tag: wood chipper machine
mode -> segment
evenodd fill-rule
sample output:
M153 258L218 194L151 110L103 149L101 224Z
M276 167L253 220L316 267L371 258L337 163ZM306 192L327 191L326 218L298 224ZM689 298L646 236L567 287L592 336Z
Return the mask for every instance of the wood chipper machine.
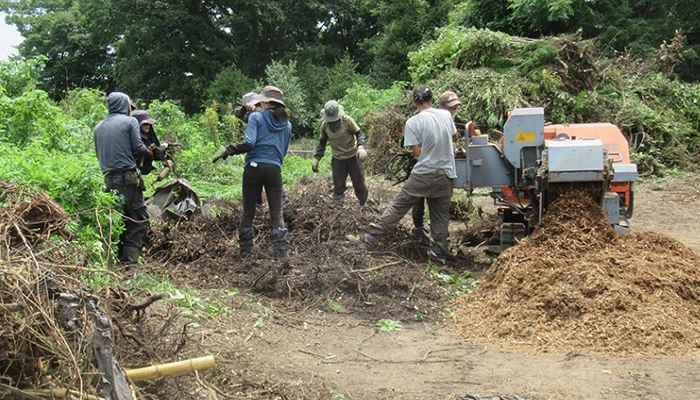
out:
M637 165L631 162L629 144L619 128L609 123L600 123L545 125L544 108L516 108L510 115L503 129L503 135L499 143L489 142L487 135L467 137L466 158L456 158L457 176L454 186L466 190L470 195L474 188L491 188L491 195L498 206L502 217L501 234L501 245L513 245L533 229L549 206L560 194L575 190L582 190L591 195L604 209L612 225L619 231L628 231L634 203L634 186L637 176Z

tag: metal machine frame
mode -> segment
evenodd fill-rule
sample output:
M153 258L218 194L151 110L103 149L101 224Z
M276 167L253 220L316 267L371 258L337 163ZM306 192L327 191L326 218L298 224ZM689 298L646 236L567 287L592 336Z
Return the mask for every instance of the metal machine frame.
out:
M463 189L469 193L475 188L491 187L491 195L496 203L501 206L502 222L502 242L517 240L528 233L537 223L551 201L561 193L574 189L584 189L591 192L604 209L611 223L617 228L623 229L629 226L628 218L632 217L634 184L637 177L637 166L630 161L629 146L625 137L617 127L608 123L551 125L545 125L543 108L517 108L511 114L504 127L503 137L499 143L488 142L488 136L474 136L467 139L466 158L456 159L457 177L454 181L454 187Z

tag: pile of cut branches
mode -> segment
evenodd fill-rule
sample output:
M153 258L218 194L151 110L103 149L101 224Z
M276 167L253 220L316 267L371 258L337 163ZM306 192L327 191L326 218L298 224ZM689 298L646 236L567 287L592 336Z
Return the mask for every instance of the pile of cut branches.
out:
M2 187L0 214L0 288L0 399L9 394L13 398L58 398L74 396L78 398L99 399L104 396L113 400L132 399L133 394L114 354L119 353L121 359L142 364L165 358L170 354L139 351L155 347L160 341L155 336L138 338L135 319L150 303L132 305L133 301L129 295L114 296L114 288L109 299L103 298L84 283L81 276L98 273L119 283L121 276L107 269L90 269L78 263L70 264L80 252L75 245L61 238L53 239L52 234L64 232L68 217L64 210L45 193L21 186L4 183ZM128 349L117 350L117 342L127 338L122 342ZM120 338L115 337L111 323L119 328Z

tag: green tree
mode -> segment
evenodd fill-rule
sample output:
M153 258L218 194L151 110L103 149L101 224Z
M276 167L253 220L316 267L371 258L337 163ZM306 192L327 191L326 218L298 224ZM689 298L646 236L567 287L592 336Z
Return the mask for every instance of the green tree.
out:
M105 30L93 25L94 21L101 19L100 15L105 11L103 3L84 0L50 0L20 1L0 0L0 9L8 14L6 18L7 22L14 24L24 39L19 46L19 54L26 59L41 56L47 57L42 73L41 87L48 91L55 100L72 88L85 86L106 89L112 84L112 68L114 56L109 47L109 35L102 34Z
M306 94L297 73L297 64L294 60L287 63L274 62L266 68L265 72L266 76L266 84L277 86L283 91L285 104L291 112L291 118L294 128L293 132L295 136L309 136L312 132L312 128L315 117L315 113L307 104Z

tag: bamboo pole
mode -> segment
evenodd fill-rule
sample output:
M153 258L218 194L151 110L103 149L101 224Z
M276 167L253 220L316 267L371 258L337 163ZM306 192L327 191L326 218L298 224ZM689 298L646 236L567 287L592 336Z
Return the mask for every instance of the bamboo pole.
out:
M213 355L170 363L157 365L141 368L125 370L126 376L135 382L163 377L180 375L188 372L205 370L215 367L215 360Z

